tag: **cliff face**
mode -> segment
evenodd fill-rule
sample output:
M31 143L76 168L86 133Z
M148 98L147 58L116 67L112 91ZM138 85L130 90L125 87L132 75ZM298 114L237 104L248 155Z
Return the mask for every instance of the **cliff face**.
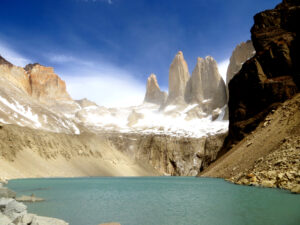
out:
M31 96L43 102L54 101L67 100L71 100L71 98L67 92L65 82L60 79L60 77L54 73L54 71L52 67L48 67L42 66L38 64L30 64L25 67L26 71L29 73L29 80L31 87Z
M177 176L195 176L202 170L208 166L208 164L215 160L218 152L223 143L226 133L219 134L212 136L199 138L181 137L153 134L143 134L133 133L129 134L123 133L124 134L116 133L106 133L104 135L114 147L135 160L146 163L150 163L156 170L162 174Z
M156 104L160 105L165 103L167 97L167 93L161 91L157 81L156 75L155 74L151 74L148 78L147 81L146 92L144 100L144 102L147 102Z
M216 108L221 108L227 103L226 87L224 82L218 71L217 63L212 57L208 56L204 59L199 57L197 60L197 63L190 79L187 85L185 96L186 101L189 103L197 103L201 104L205 100L210 100L210 111Z
M237 74L242 67L243 63L255 55L255 50L253 46L252 41L248 40L247 42L243 42L238 45L234 50L230 58L230 62L227 69L226 79L226 83L228 86L229 81L232 79L235 74Z
M190 76L187 64L181 51L179 51L175 57L170 67L169 74L169 95L167 100L167 104L171 104L184 103L184 98L186 86Z
M61 100L72 100L66 90L66 86L64 81L63 81L54 73L53 68L49 67L45 67L38 64L29 64L24 68L13 65L2 57L0 57L0 73L2 78L4 78L23 91L30 96L44 103L50 104L52 101Z
M256 51L255 56L243 64L242 68L229 83L229 119L230 123L229 128L228 144L241 140L245 135L255 129L259 123L263 120L268 112L279 103L291 98L295 93L299 92L300 85L299 66L300 53L299 44L299 32L300 28L297 24L300 19L300 2L293 0L285 0L273 10L267 10L254 16L254 25L251 30L253 44Z

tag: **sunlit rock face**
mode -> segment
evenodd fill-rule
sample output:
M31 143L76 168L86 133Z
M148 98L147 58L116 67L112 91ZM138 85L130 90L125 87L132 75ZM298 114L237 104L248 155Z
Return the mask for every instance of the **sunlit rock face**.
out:
M66 86L64 81L60 79L60 77L54 73L54 71L52 67L46 67L39 64L30 64L25 67L25 69L29 74L29 78L31 86L31 93L32 97L36 98L43 102L45 102L57 100L71 100L71 98L67 92L66 90Z
M190 77L188 66L181 51L179 51L176 55L170 67L169 74L169 94L166 105L167 104L177 104L184 103L184 96L187 83Z
M152 74L148 77L147 82L146 93L145 95L144 102L152 103L160 105L164 103L166 101L167 97L167 93L160 90L160 88L158 84L157 79L155 74Z
M236 47L232 53L231 57L230 58L230 62L227 70L226 79L226 83L228 86L229 81L233 78L233 76L239 72L242 67L243 63L247 60L254 56L255 52L255 50L253 46L252 41L248 40L247 42L243 42L236 46Z
M0 55L0 71L1 77L6 79L16 86L17 87L22 90L29 94L31 94L31 88L29 80L29 77L26 71L21 67L15 66L13 65L2 57Z
M201 104L209 102L209 111L210 111L216 108L220 108L225 105L227 100L226 87L224 82L218 71L217 63L212 57L208 56L204 59L199 57L197 60L197 63L194 69L191 77L187 85L185 96L186 101L191 104L196 103Z

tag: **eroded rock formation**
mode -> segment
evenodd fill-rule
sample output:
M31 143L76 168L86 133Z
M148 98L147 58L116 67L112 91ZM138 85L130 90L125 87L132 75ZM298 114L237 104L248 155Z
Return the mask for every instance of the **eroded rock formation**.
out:
M167 104L179 104L184 103L184 98L186 86L188 81L190 77L188 66L181 51L179 51L176 55L170 67L169 74L169 93L167 101Z
M226 141L228 145L242 139L245 135L253 130L265 117L270 110L280 103L292 97L295 93L299 92L300 84L300 48L299 35L300 27L298 23L300 20L300 2L295 0L285 0L273 10L267 10L257 14L254 18L254 25L251 30L252 40L256 53L254 57L245 62L241 69L229 83L229 118L230 122L229 129L229 135Z
M41 101L46 102L56 100L71 100L71 98L67 92L65 82L61 80L59 76L55 74L53 68L51 67L46 67L39 64L30 64L25 67L25 69L29 74L29 79L31 87L31 93L32 97L39 99Z
M235 74L237 74L242 67L243 63L255 55L255 50L253 46L252 41L248 40L248 41L240 43L234 50L230 58L230 62L228 66L226 77L226 83L228 86L229 81L232 79Z
M29 64L24 68L13 65L2 57L0 57L0 72L1 76L23 91L30 96L39 100L45 103L50 103L57 100L71 100L71 98L67 92L65 82L61 80L59 76L55 74L52 67L46 67L39 64Z
M226 87L224 82L218 71L217 63L212 57L208 56L204 59L199 57L197 60L197 64L187 85L185 96L186 101L189 103L197 103L202 104L204 100L210 100L210 111L216 108L221 108L226 104L227 100Z
M159 105L163 104L166 100L167 96L167 93L160 90L160 88L158 84L157 79L155 74L152 74L148 77L147 81L146 92L144 100L144 102L154 103Z

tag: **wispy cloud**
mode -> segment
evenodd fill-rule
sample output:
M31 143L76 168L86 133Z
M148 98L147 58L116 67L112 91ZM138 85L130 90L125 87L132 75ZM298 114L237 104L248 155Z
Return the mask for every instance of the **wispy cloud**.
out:
M226 76L227 70L229 63L229 59L225 59L227 60L224 60L219 63L218 64L218 69L220 74L225 82L226 82Z
M0 55L6 59L8 61L15 65L23 67L29 63L32 61L26 57L23 56L19 53L13 49L8 45L5 43L1 41L0 42Z
M145 83L140 81L130 72L104 61L99 62L84 60L82 62L91 62L87 65L80 64L81 59L64 57L59 59L66 62L63 67L56 71L66 82L68 91L73 99L78 99L87 98L95 102L99 105L109 107L122 107L142 104L145 93ZM73 62L79 62L76 64Z
M88 66L92 66L94 65L92 61L84 60L76 58L70 55L60 54L54 53L56 54L50 53L49 54L45 54L44 57L48 59L51 62L59 64L73 63L74 64Z

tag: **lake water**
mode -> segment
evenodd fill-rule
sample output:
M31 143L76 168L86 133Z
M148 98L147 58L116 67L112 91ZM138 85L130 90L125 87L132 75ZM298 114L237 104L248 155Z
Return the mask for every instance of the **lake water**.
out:
M20 195L29 195L33 193L37 196L46 199L45 203L28 203L28 211L40 215L61 218L73 225L95 225L106 222L119 222L123 225L248 225L300 225L300 196L281 190L242 186L231 184L221 179L184 177L150 177L128 178L102 178L62 178L40 179L22 179L10 181L8 186Z

